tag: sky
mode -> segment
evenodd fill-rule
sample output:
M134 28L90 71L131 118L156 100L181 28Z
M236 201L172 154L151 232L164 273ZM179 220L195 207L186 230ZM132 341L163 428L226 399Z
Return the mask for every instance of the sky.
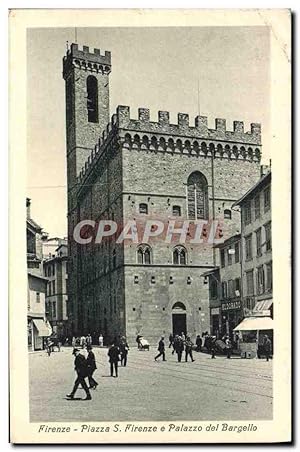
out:
M161 110L170 111L170 122L177 123L177 112L189 113L191 126L198 113L200 104L200 114L208 117L208 126L213 129L215 118L226 118L228 130L232 130L234 120L245 121L245 130L250 130L250 122L258 122L262 124L263 163L268 163L271 153L268 144L270 140L270 39L268 27L206 27L116 28L77 28L77 44L112 52L112 71L110 75L110 116L115 112L117 105L128 105L131 109L131 117L136 118L138 107L150 108L151 121L157 121L157 112ZM27 196L31 198L31 216L52 237L63 237L67 235L67 207L64 81L62 77L62 59L66 51L66 42L75 42L75 28L36 28L27 30Z

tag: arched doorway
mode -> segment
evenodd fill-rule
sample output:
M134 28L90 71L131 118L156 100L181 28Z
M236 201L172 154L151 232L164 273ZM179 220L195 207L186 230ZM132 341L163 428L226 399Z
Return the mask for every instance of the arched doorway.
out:
M187 333L186 316L186 308L184 304L180 302L177 302L173 305L172 310L172 325L173 335L179 335L183 332L185 334Z

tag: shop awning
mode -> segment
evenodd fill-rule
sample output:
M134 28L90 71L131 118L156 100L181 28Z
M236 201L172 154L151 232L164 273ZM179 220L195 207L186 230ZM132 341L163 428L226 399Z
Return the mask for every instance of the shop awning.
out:
M43 337L49 337L52 333L51 326L49 329L49 325L42 319L32 319L33 322L38 332L38 336Z
M271 317L248 317L244 319L243 319L241 323L236 327L235 326L234 331L243 331L264 330L272 330L273 328L273 321Z
M253 311L260 311L269 310L273 302L273 299L271 298L269 299L263 300L256 302L255 306L254 307Z

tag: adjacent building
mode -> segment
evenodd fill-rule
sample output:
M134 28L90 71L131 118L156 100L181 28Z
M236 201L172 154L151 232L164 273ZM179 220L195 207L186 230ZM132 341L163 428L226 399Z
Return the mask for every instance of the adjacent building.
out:
M240 205L241 215L242 265L242 274L243 298L245 314L249 315L254 312L273 317L272 272L272 228L271 205L271 170L267 168L267 171L260 179L246 194L237 201L233 207Z
M261 166L261 177L231 208L235 210L239 209L241 215L240 234L234 235L215 247L220 252L219 259L220 265L203 274L205 281L209 284L210 304L210 316L211 332L218 337L226 335L232 336L234 329L247 317L247 328L251 328L255 331L270 325L271 321L265 321L261 318L273 317L272 274L271 208L271 172L269 167ZM272 330L267 334L272 335ZM258 316L261 320L257 321Z
M225 240L222 244L216 246L219 252L219 258L220 266L203 275L207 279L209 284L210 301L211 333L217 337L223 337L225 334L231 336L234 328L240 323L244 316L241 294L241 255L240 251L241 241L241 235L237 234Z
M194 336L210 329L209 293L202 274L219 265L217 250L204 240L200 247L188 239L182 244L178 237L169 243L164 240L144 241L139 234L137 242L118 243L116 235L97 244L92 241L83 246L73 239L74 228L83 220L101 221L108 218L122 226L133 220L141 225L148 219L157 219L168 225L173 219L179 225L189 219L192 228L199 221L217 220L221 224L213 238L226 239L239 233L240 213L231 207L259 178L261 154L261 125L253 122L249 131L245 131L243 121L234 121L232 130L227 129L225 119L216 119L214 130L208 127L207 117L198 115L191 126L188 114L179 113L177 124L170 124L168 111L158 111L158 121L151 121L149 109L139 107L137 119L131 116L129 106L119 106L110 121L109 106L109 75L112 69L110 52L101 53L99 49L79 48L77 44L72 44L63 60L63 75L66 91L66 123L68 191L69 283L68 301L72 311L72 326L74 334L86 334L99 331L108 339L118 333L125 334L132 344L137 334L142 334L153 344L161 334L188 332ZM209 231L203 231L203 239L209 235Z
M72 334L68 324L68 307L67 284L67 267L68 251L67 240L58 238L52 239L50 237L44 245L45 253L43 263L43 271L44 275L47 279L46 300L46 307L47 317L51 324L53 332L56 335L60 338L63 338Z
M29 198L26 199L27 215L26 222L27 244L27 265L28 281L27 304L28 311L27 316L28 344L28 348L33 351L43 349L44 343L44 338L51 335L51 327L46 317L45 299L46 295L47 279L43 276L42 267L42 243L46 236L43 232L41 227L31 218L30 207L31 202Z

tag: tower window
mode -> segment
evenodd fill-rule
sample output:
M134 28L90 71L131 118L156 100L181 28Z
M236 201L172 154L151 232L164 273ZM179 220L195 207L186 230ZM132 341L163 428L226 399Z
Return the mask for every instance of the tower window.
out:
M232 215L231 210L227 209L225 209L224 212L224 218L227 219L231 219L232 217Z
M87 79L87 104L88 118L88 122L97 123L98 123L98 82L95 76L88 76Z
M140 204L139 205L139 213L144 214L148 214L148 205L146 203L142 203Z
M173 206L172 210L173 216L181 216L181 207L176 205L174 206Z

